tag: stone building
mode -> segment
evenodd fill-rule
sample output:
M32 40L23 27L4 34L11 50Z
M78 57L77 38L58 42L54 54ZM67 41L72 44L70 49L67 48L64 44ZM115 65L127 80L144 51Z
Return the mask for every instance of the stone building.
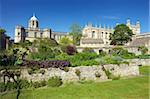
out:
M39 21L35 15L34 15L29 19L28 23L28 27L26 28L22 26L16 26L15 31L15 35L14 42L17 43L21 41L23 41L28 40L32 42L33 41L38 38L52 38L56 40L58 43L60 39L65 36L68 36L68 33L66 32L61 33L63 32L57 32L53 31L49 28L41 29L39 26Z
M81 42L80 40L80 46L83 47L89 47L87 46L94 47L101 47L108 46L110 43L110 39L109 41L110 37L110 33L111 35L114 31L114 28L112 27L108 27L110 26L106 27L105 24L102 28L101 24L99 27L95 26L94 27L91 23L86 25L85 25L84 29L83 27ZM140 33L140 23L138 20L135 25L133 24L131 24L130 19L128 19L126 25L132 30L135 35L139 35Z

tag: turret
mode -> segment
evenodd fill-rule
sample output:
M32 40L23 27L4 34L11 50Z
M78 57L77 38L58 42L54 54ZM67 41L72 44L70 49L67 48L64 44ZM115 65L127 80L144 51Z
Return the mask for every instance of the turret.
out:
M37 19L35 15L33 15L30 19L28 25L29 28L31 28L35 29L39 27L38 19Z
M130 19L127 19L127 21L126 25L129 26L130 26L131 22L130 24Z

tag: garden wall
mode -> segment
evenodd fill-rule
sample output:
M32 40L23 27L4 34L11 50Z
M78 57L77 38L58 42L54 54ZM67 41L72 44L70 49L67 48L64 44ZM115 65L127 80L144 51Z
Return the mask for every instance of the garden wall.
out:
M145 65L150 66L150 59L128 59L127 61L132 64L135 64L136 66L141 65Z
M81 66L79 67L69 67L69 71L68 72L60 69L58 68L52 68L44 69L45 71L45 73L43 74L40 73L34 74L29 75L27 69L22 69L21 72L21 77L30 81L36 81L47 80L51 77L55 76L59 76L61 77L63 82L73 82L81 80L90 80L103 81L108 80L108 78L105 72L102 68L102 66ZM136 65L132 65L134 64L127 66L129 65L123 64L119 65L121 66L115 65L104 65L105 69L110 71L113 75L118 76L118 75L122 77L129 76L138 76L139 74L139 67Z

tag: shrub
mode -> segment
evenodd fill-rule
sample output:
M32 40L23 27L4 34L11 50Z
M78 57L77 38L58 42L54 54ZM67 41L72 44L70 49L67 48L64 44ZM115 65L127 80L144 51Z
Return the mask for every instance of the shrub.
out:
M79 78L80 80L81 73L82 72L78 69L76 69L75 73Z
M56 60L42 61L31 61L25 60L27 61L23 61L23 66L26 66L31 67L29 66L40 68L51 68L49 67L54 68L59 68L63 70L65 66L66 67L70 66L70 62L69 61L61 60ZM33 71L35 71L34 69Z
M150 59L150 54L144 55L146 54L142 55L138 55L137 57L141 59Z
M63 83L61 78L57 76L53 77L51 77L48 81L48 86L51 87L58 87L62 85Z
M108 70L104 70L106 75L108 79L112 79L111 78L112 73Z
M19 81L20 87L21 89L25 89L31 87L31 84L27 81L29 80L22 79L20 80Z
M66 47L66 53L69 55L75 55L73 54L77 53L76 47L74 46L69 45L67 46Z
M92 48L89 48L87 47L83 49L82 52L90 53L95 52Z
M2 92L6 91L6 87L5 83L1 82L0 85L0 92Z
M38 82L33 82L32 85L34 88L38 88L41 87L41 83L37 81Z
M65 72L69 72L69 67L65 67L64 70Z

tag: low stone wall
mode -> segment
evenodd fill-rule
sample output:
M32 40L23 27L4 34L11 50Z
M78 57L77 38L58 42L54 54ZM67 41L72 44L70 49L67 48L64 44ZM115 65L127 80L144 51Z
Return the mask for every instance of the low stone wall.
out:
M90 80L103 81L108 80L108 79L105 73L102 68L102 66L81 66L79 67L69 67L69 71L67 72L65 72L65 71L58 68L53 68L43 69L46 71L45 74L41 74L41 73L29 75L27 69L22 69L21 72L21 77L30 81L34 81L47 80L51 77L55 76L59 76L61 77L63 82L75 82L81 80ZM136 65L128 65L130 66L123 64L119 66L117 65L104 65L105 69L108 70L114 75L118 76L119 74L121 77L128 76L138 76L139 74L139 67ZM74 72L78 71L82 72L80 73L80 77ZM96 73L99 73L100 75L100 77L96 77Z
M127 61L132 64L134 64L138 66L139 65L145 65L150 66L150 59L128 59Z

